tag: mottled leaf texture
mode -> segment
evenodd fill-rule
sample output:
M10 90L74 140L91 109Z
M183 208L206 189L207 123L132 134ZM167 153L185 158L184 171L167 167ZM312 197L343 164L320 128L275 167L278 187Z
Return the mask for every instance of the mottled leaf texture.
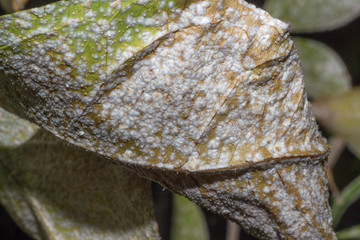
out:
M306 90L310 97L314 99L318 99L331 96L340 95L351 90L351 77L344 62L336 52L329 47L322 43L314 40L298 37L294 37L294 41L297 49L298 49L304 73Z
M31 138L19 145L0 150L0 201L20 227L34 239L155 239L160 239L157 233L157 225L153 214L151 190L149 181L139 177L125 167L117 166L97 155L66 143L43 130L27 132ZM33 128L32 124L26 123L12 114L13 123L5 124L10 129L22 129L26 126ZM10 120L10 114L0 109L1 116L7 115ZM12 135L20 141L21 137L14 131ZM23 122L19 127L18 122Z
M5 16L0 19L0 104L5 108L32 121L66 141L126 165L143 176L159 182L173 191L183 195L210 210L234 220L253 235L263 239L335 239L331 227L331 216L327 200L326 161L329 146L319 132L306 97L298 56L293 43L289 38L288 25L271 17L268 13L241 0L235 1L156 1L107 1L76 0L63 1L40 8Z
M314 32L330 30L343 26L350 22L360 15L360 0L267 0L264 7L268 11L275 17L277 17L285 21L289 21L293 27L293 30L297 32Z

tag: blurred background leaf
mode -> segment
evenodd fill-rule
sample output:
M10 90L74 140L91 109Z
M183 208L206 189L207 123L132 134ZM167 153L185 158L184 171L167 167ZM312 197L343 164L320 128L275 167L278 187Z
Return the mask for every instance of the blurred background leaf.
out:
M182 196L174 194L173 197L173 217L171 235L171 240L209 240L209 232L207 228L205 217L200 207L194 203Z
M1 146L0 151L0 201L17 224L34 239L158 239L158 229L154 214L150 185L150 181L140 177L125 167L116 165L96 154L71 145L55 137L51 134L5 111L0 108L0 113L1 121L1 128L8 129L8 132L0 131ZM1 139L6 134L15 136ZM6 139L12 142L6 144ZM24 130L27 125L28 129Z
M341 96L333 97L317 101L312 103L312 108L319 122L331 132L341 137L346 141L349 148L359 159L360 157L360 87L356 87L351 91Z
M10 13L17 12L15 11L20 11L24 9L26 4L27 4L28 0L0 0L0 4L1 8L3 8L5 12Z
M331 96L338 95L348 91L351 89L351 77L346 66L338 54L333 50L331 48L320 42L306 38L298 37L293 37L294 42L300 56L303 69L307 93L311 98L316 99Z
M267 0L264 7L273 16L288 22L293 26L292 30L295 32L314 32L331 30L344 25L348 23L360 15L360 0Z
M38 129L36 125L31 123L16 116L0 108L0 149L11 148L20 145L25 142L29 139L35 134Z
M360 198L360 176L355 179L342 190L340 194L336 197L332 203L333 221L333 225L336 226L339 222L342 216L348 207L353 203Z
M360 225L356 225L356 226L342 230L336 234L339 240L358 240L360 235Z

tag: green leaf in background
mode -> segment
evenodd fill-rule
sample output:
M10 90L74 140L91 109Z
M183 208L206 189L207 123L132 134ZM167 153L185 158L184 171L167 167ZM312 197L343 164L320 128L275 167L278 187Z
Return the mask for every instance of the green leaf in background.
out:
M277 17L285 21L289 21L292 25L295 32L315 32L335 29L348 23L360 15L360 0L267 0L264 7L272 16Z
M16 12L24 9L25 6L28 1L29 0L0 0L0 7L5 11L8 13Z
M16 147L0 150L0 201L20 227L34 239L97 239L159 239L154 214L150 186L150 182L137 176L125 167L117 166L95 154L73 146L55 137L43 130L38 130L29 140ZM0 110L9 120L12 115L13 121L2 122L2 128L14 129L13 133L19 132L24 127L17 124L22 121L15 116ZM5 143L5 138L0 140ZM34 132L30 132L29 136Z
M360 87L355 87L352 91L348 92L341 96L328 98L322 100L316 101L312 103L312 108L315 114L317 119L323 126L327 128L333 133L341 137L346 141L348 145L350 150L360 158L360 99Z
M338 239L341 240L358 240L360 235L360 225L357 225L340 231L337 234Z
M333 221L333 225L336 226L339 222L342 216L350 205L360 198L360 176L355 179L342 190L340 194L336 197L332 203Z
M0 108L0 148L9 148L18 146L25 142L35 134L38 128L35 124L33 124L10 113Z
M199 206L182 196L174 194L173 197L174 210L173 211L173 217L171 233L171 240L207 240L209 239L207 227L205 217Z
M299 52L302 63L305 81L306 89L307 92L312 98L317 99L329 96L339 95L350 90L351 88L351 78L346 66L338 54L328 46L320 42L306 38L294 37L293 39Z
M9 176L8 169L4 168L2 162L0 162L0 201L6 208L8 212L12 217L14 221L18 223L29 235L37 239L40 234L37 221L32 211L31 207L23 195L19 193L20 185ZM11 149L15 148L27 142L38 130L37 126L6 111L0 108L0 161L6 160L5 153Z

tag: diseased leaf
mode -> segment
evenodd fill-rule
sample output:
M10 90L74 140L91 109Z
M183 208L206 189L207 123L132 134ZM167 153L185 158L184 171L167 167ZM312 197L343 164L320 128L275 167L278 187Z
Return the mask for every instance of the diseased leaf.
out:
M326 164L321 157L317 159L311 158L294 158L290 161L284 161L280 163L273 162L268 164L264 163L250 168L215 172L211 174L201 173L193 174L166 172L159 170L144 169L140 173L159 182L164 186L177 193L185 196L198 204L239 224L241 228L261 239L290 239L294 236L298 239L336 239L330 227L332 223L331 212L328 202L328 197L326 171Z
M303 96L303 83L297 55L294 51L292 41L288 38L287 25L272 18L261 10L246 4L228 2L219 10L218 2L200 1L183 10L175 6L168 11L180 12L174 21L162 10L165 20L158 23L158 13L144 23L141 15L134 21L131 13L150 8L158 9L161 2L151 1L150 6L142 4L118 5L111 1L105 2L99 7L97 2L83 1L63 2L32 10L3 17L0 24L0 51L0 74L2 78L0 92L1 104L33 120L46 129L69 142L109 157L125 162L182 171L196 171L248 166L272 157L276 158L295 155L308 155L309 151L304 144L310 143L314 155L326 153L326 142L316 131L308 137L302 133L308 129L316 127L316 123L307 119L309 108ZM121 34L127 26L132 29L135 39L125 40ZM137 25L142 29L150 38L134 31ZM19 19L27 19L19 28L14 28ZM249 11L254 13L239 19L243 11ZM44 19L45 25L38 24L38 17ZM286 111L282 115L273 114L277 111ZM308 140L292 142L293 138ZM282 105L288 102L288 107L283 110ZM298 121L292 121L295 113ZM299 104L303 107L298 109L294 107ZM261 125L262 133L256 127ZM277 136L278 131L286 133ZM112 36L112 31L120 35ZM147 22L155 24L149 27Z
M335 29L348 23L360 15L360 0L283 0L266 0L264 8L268 11L275 17L282 19L282 20L290 22L293 27L293 31L300 32L315 32Z
M351 89L351 78L345 64L337 53L323 43L317 41L299 37L294 37L293 39L297 48L298 49L303 68L306 90L310 97L317 99L325 97L338 95L348 91Z
M360 124L359 126L360 118L360 88L356 87L350 92L346 93L342 96L327 98L313 103L312 108L313 108L317 118L320 122L323 125L327 128L333 133L345 139L348 145L350 150L360 158L360 137Z
M335 198L332 204L333 219L333 223L335 227L339 222L342 216L350 205L360 198L360 176L355 179L343 189L339 195Z
M17 223L31 236L35 239L139 239L159 239L157 232L157 225L154 219L151 193L149 181L140 178L125 167L117 166L99 156L68 144L43 130L39 130L31 139L12 149L0 151L0 201ZM11 116L17 123L22 121L13 115ZM7 124L8 128L15 128L13 124Z
M199 207L184 197L176 195L174 195L173 200L173 204L174 206L172 215L173 217L172 221L171 236L171 240L205 240L209 239L205 216Z
M54 134L69 142L128 166L142 176L152 179L208 209L235 221L244 229L260 239L334 239L326 185L326 159L329 149L326 141L320 134L306 97L298 55L289 36L287 24L273 18L265 12L243 1L103 1L76 0L61 2L44 7L0 18L0 104L14 112L37 123Z

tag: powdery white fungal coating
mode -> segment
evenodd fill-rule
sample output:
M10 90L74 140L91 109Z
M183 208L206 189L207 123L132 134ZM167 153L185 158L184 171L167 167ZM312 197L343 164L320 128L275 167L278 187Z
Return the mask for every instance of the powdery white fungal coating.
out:
M293 159L290 161L278 163L273 162L260 164L256 167L240 170L225 171L211 174L178 174L144 170L141 173L150 178L159 182L173 191L183 195L209 210L229 218L240 225L242 229L246 230L259 239L337 239L332 229L331 211L328 202L327 181L326 172L327 164L324 160L325 156L316 159L310 158Z
M25 109L27 116L52 132L70 142L122 162L181 171L205 171L253 165L265 161L296 156L320 155L326 153L328 148L324 139L320 136L306 97L298 56L288 35L286 24L271 17L265 12L243 1L195 1L187 6L185 2L159 1L121 2L121 7L110 1L101 8L93 1L78 0L47 6L43 12L33 10L15 15L15 19L5 16L1 21L2 26L19 25L19 32L0 29L0 70L3 77L2 86L10 93L22 92L15 99L20 100L12 107ZM45 26L29 29L18 23L18 18L38 25L37 15L50 22Z
M36 97L41 91L40 99L52 99L41 107L34 103L29 103L28 114L33 115L40 121L48 120L63 124L67 119L60 113L48 119L49 111L56 109L68 109L70 102L77 102L70 108L82 109L93 102L102 92L111 88L123 80L120 76L125 72L121 70L131 64L131 58L136 54L141 52L157 39L168 33L167 24L177 18L179 14L179 6L184 6L182 0L171 9L167 7L158 10L159 1L142 1L138 4L134 1L125 1L121 4L117 1L108 1L101 4L101 8L98 7L98 1L80 0L62 1L39 8L2 17L0 22L1 26L0 35L1 72L8 76L15 75L22 76L18 83L28 87ZM131 18L134 22L130 23L126 20ZM24 51L18 52L24 47ZM56 101L61 98L61 102Z
M184 195L211 210L234 220L254 235L266 239L331 239L335 237L331 229L331 216L327 201L325 169L328 147L318 130L304 91L304 84L298 56L288 35L287 25L242 0L228 1L105 1L99 8L98 1L76 0L67 1L15 15L0 18L0 103L17 113L30 119L67 141L119 161L128 165L144 176L159 182L176 192Z

